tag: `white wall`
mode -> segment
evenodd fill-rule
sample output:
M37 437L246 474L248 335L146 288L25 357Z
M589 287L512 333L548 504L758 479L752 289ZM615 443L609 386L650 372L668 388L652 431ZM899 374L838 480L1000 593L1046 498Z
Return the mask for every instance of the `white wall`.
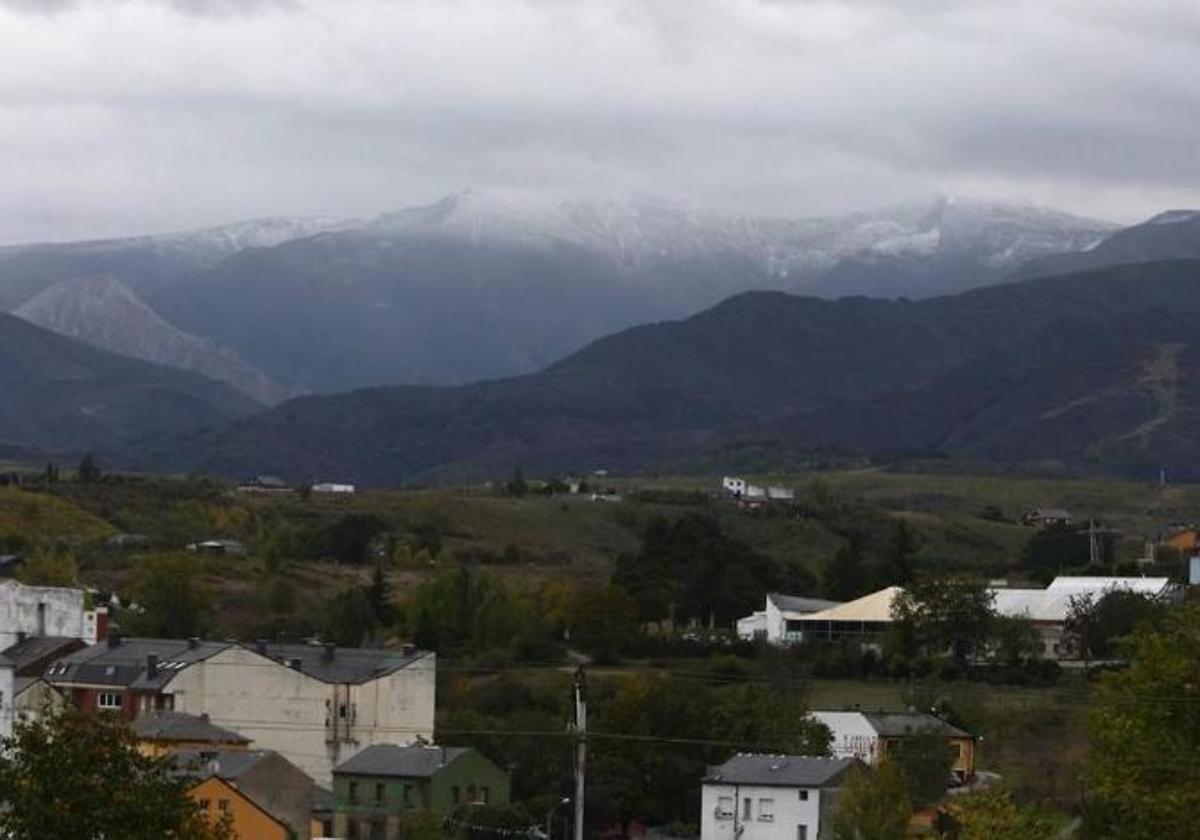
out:
M766 612L758 611L750 615L737 620L736 631L739 639L752 641L760 637L766 637L767 631Z
M90 637L85 619L83 590L58 587L26 586L14 580L0 581L0 651L18 642L18 631L30 635L44 635L94 639L95 629L93 620ZM39 605L45 605L40 613Z
M785 638L786 622L781 610L767 597L765 606L766 618L766 627L767 639L770 643L778 645L783 643Z
M9 737L12 733L12 726L15 712L14 699L14 670L12 662L0 662L0 739Z
M252 740L254 748L275 749L325 787L332 783L332 768L368 746L380 743L408 744L420 737L433 741L436 657L432 654L384 677L356 685L324 683L246 648L232 647L183 670L167 685L166 692L174 696L174 709L194 714L207 713L214 724L236 730ZM346 708L346 717L340 717L341 706Z
M878 760L878 735L864 716L857 712L829 711L812 711L811 717L827 726L833 734L831 752L834 758L856 757L873 766Z
M807 840L823 840L831 835L828 828L820 825L820 804L822 792L819 788L802 788L738 785L719 783L704 783L702 791L701 820L701 840L798 840L801 835L798 827L805 826ZM717 815L722 798L728 798L736 804L735 813L727 818ZM771 819L763 819L763 799L771 800ZM751 799L751 816L749 820L743 819L746 798ZM802 792L808 797L802 801ZM825 835L819 834L824 827Z

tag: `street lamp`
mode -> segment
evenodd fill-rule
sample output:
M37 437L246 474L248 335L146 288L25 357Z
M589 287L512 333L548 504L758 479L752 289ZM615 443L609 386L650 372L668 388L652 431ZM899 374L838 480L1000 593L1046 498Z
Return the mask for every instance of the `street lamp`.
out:
M551 832L552 820L555 813L560 807L570 804L570 798L564 797L551 808L546 818L546 822L545 837L549 840Z

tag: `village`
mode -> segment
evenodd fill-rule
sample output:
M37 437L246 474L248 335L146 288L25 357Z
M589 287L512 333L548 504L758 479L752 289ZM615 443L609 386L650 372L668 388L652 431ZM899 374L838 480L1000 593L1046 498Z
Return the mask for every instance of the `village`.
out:
M612 678L612 656L588 645L580 623L575 659L549 668L569 697L559 726L527 735L567 770L553 788L531 792L530 766L469 744L474 730L444 725L458 714L444 707L473 680L509 680L525 666L490 666L440 658L430 636L350 646L323 639L160 638L125 634L118 619L131 609L113 593L0 579L0 738L10 738L16 729L73 712L118 720L141 755L168 761L199 809L243 838L395 838L413 836L416 815L451 834L551 837L620 836L827 840L835 837L847 802L863 797L863 780L900 766L920 794L908 793L905 836L950 836L968 818L958 804L1007 790L1005 777L984 759L997 732L973 727L943 703L923 701L912 692L913 668L960 669L958 679L1010 670L1091 674L1128 667L1127 655L1111 636L1131 629L1099 631L1109 609L1181 610L1200 588L1200 557L1188 555L1188 575L1055 574L1043 587L994 579L968 584L922 574L842 601L826 590L758 593L761 608L723 623L700 620L645 623L637 633L661 648L672 634L694 649L817 663L833 653L881 663L899 656L897 645L912 646L890 679L910 683L906 701L867 705L852 693L814 698L782 692L794 729L779 738L759 729L730 740L717 730L699 732L713 742L682 800L697 809L671 825L654 825L652 815L588 787L586 751L594 738L622 738L609 730L589 738L588 709L619 701L607 690L589 696L588 683ZM798 491L726 477L709 501L755 518L769 505L793 511ZM187 552L243 563L250 549L236 538L216 536L184 545ZM729 675L709 677L720 691L741 686L763 695L773 691L726 653ZM1186 554L1197 549L1197 530L1178 525L1164 530L1151 545ZM1021 521L1033 533L1070 527L1068 511L1029 509ZM259 483L237 492L268 495L292 491ZM641 597L628 569L618 563L617 576L635 597ZM355 488L332 485L312 492L351 496ZM23 558L8 555L8 572L21 576ZM591 498L569 482L560 482L563 494ZM1096 528L1090 523L1083 533L1094 545ZM805 751L762 749L796 745Z

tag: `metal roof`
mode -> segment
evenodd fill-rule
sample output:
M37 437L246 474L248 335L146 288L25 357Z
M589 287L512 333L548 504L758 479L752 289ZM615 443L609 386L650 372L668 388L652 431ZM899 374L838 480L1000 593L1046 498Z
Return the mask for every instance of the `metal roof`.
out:
M402 651L383 649L346 648L307 644L269 644L264 647L259 645L244 645L244 647L288 667L297 665L299 671L322 682L344 684L358 684L382 677L430 656L429 652L412 648Z
M722 765L710 767L703 781L707 784L737 784L786 787L830 787L852 768L862 764L857 758L836 758L784 755L738 754Z
M142 714L130 722L130 728L140 739L149 740L203 742L215 744L247 744L251 741L240 733L216 725L210 722L207 715L198 716L176 711L156 711Z
M890 622L892 601L903 592L902 587L892 586L861 597L855 600L804 616L802 620L807 621L860 622Z
M1171 583L1168 577L1114 577L1092 576L1058 576L1047 587L1048 591L1094 592L1099 593L1119 589L1150 595L1159 595L1169 588Z
M823 599L787 595L779 593L768 593L766 598L782 611L800 614L810 614L838 606L842 603Z
M0 653L0 657L5 657L12 662L18 672L47 658L57 658L56 654L64 655L83 646L85 642L74 637L42 636L29 636L12 645Z
M879 712L864 712L863 716L870 724L877 734L886 737L901 737L927 730L933 730L941 734L951 737L970 738L971 734L932 714L916 712L897 713Z
M428 778L466 753L470 752L471 748L457 747L376 745L365 749L333 769L335 774L382 776L413 778Z
M219 749L209 750L183 750L172 753L172 763L177 773L202 780L214 776L229 781L235 781L263 761L277 755L276 751L268 750Z
M208 641L113 637L107 640L75 652L59 660L47 669L44 676L50 683L114 686L151 690L163 687L182 669L230 647L233 643ZM148 677L147 672L148 656L154 656L157 660L155 677Z

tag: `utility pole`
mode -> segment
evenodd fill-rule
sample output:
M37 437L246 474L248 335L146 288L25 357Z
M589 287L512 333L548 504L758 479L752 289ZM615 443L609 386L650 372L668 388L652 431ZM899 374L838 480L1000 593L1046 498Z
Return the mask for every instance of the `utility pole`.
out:
M583 840L584 836L585 774L586 762L586 681L584 669L582 665L576 671L573 690L574 696L574 718L572 727L575 738L575 786L574 809L574 840Z

